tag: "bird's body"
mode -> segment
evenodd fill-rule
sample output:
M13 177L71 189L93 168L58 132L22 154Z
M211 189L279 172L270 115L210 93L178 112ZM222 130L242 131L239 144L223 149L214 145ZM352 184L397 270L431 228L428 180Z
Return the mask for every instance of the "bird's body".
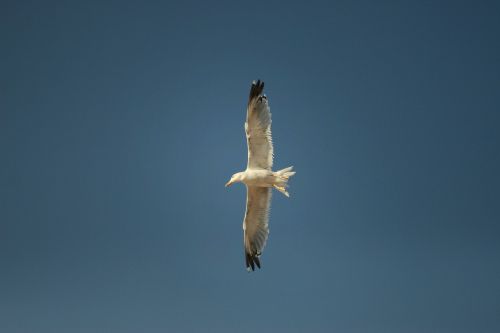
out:
M268 223L272 188L276 189L288 197L289 195L286 190L288 179L296 173L290 167L274 172L272 171L273 157L273 146L271 132L271 115L266 96L262 94L265 83L258 81L252 83L247 110L247 118L245 125L248 149L248 165L245 171L234 174L226 185L226 187L236 182L243 182L247 188L247 206L243 224L246 265L248 270L254 270L256 265L260 268L260 256L267 240L269 232Z
M275 178L274 173L270 171L263 169L248 169L241 173L241 182L248 186L271 187L273 186L273 182Z
M288 178L296 172L291 172L291 167L275 172L264 169L247 169L234 175L236 180L243 183L248 186L267 187L274 187L279 190L286 187ZM289 196L288 192L284 191L283 194Z

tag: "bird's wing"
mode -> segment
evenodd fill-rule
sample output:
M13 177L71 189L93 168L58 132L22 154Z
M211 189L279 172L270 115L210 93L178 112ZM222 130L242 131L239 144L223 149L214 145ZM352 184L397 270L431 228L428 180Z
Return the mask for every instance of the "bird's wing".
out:
M253 169L258 168L271 170L273 162L273 148L271 130L271 115L267 97L262 94L264 86L264 82L259 81L253 82L251 87L247 109L247 116L245 126L245 130L247 139L248 151L248 168Z
M259 257L265 246L269 232L268 224L270 207L271 201L272 189L267 187L247 186L247 200L245 217L243 222L245 257L247 270L254 270L256 264L260 269L260 262Z

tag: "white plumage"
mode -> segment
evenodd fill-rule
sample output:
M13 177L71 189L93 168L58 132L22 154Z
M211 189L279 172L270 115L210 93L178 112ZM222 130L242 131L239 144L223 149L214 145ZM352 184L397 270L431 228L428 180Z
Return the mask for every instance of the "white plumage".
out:
M247 115L245 126L248 150L248 162L246 171L234 174L226 185L226 187L236 182L244 182L247 188L247 200L245 216L243 224L246 266L248 270L255 270L255 265L260 268L260 256L265 246L269 232L268 223L272 191L273 187L288 197L289 195L286 190L288 178L295 174L291 166L276 172L272 172L273 158L273 145L271 131L271 115L267 98L263 93L264 83L259 80L252 83L247 109Z

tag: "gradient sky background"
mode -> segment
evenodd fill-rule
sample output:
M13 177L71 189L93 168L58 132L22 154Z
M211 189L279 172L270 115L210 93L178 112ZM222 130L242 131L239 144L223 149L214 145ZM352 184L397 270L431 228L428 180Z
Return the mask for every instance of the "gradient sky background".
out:
M0 9L0 332L500 332L500 129L500 7L498 2L391 1L209 2L80 1L74 2L2 1ZM246 167L246 145L243 128L246 103L251 80L264 79L272 110L277 169L294 164L298 173L291 181L291 199L274 193L268 245L262 259L263 269L254 273L245 272L241 229L246 195L244 185L223 188L230 175Z

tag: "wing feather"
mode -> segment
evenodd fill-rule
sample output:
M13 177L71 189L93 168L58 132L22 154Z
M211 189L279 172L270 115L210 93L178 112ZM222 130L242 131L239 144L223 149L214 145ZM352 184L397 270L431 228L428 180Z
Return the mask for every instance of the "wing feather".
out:
M269 232L268 224L272 190L272 188L251 186L247 186L247 200L245 217L243 222L245 257L247 270L254 270L256 264L259 269L260 267L260 262L259 258L266 244Z
M248 163L247 168L252 169L257 168L271 170L273 163L273 148L271 128L271 115L267 97L263 94L264 82L259 80L253 82L251 87L247 109L247 117L245 125L245 130L247 139L248 153Z

